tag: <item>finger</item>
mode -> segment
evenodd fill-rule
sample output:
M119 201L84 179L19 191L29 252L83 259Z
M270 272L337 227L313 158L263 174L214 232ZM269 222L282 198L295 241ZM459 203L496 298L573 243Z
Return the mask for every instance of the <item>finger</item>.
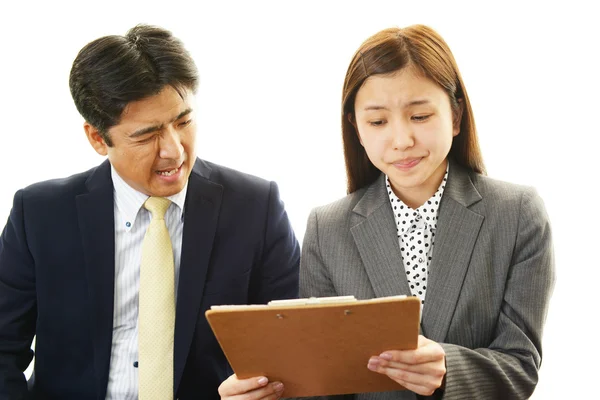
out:
M373 371L387 376L401 385L410 390L422 395L431 395L436 389L440 387L444 376L432 375L426 375L403 370L379 366L374 369L370 368Z
M418 338L418 347L421 347L426 345L429 343L433 343L433 341L429 339L422 335L419 335Z
M406 389L416 393L420 395L427 396L429 396L433 394L437 388L425 387L418 385L417 385L410 383L405 383L397 382L400 384L406 388Z
M236 375L234 374L228 378L220 384L218 391L221 397L233 396L241 394L263 387L268 384L268 379L264 376L245 379L238 379Z
M383 352L379 356L382 360L397 362L405 364L420 364L438 361L445 359L445 353L442 347L438 343L424 339L428 341L415 350L391 350Z
M419 364L409 364L400 362L390 361L385 360L378 357L373 357L369 360L368 365L377 365L382 367L403 370L415 373L426 375L441 375L445 374L446 370L445 364L442 360L438 360L430 362Z
M280 398L283 392L284 388L283 384L280 382L274 382L269 384L264 387L247 392L241 395L232 397L227 400L276 400Z
M388 376L394 380L403 382L409 384L417 385L425 387L440 387L443 377L444 376L434 375L427 375L399 369L380 367L377 372L383 373Z
M281 391L277 391L274 393L265 397L261 398L261 400L279 400L281 397L283 393L283 388Z

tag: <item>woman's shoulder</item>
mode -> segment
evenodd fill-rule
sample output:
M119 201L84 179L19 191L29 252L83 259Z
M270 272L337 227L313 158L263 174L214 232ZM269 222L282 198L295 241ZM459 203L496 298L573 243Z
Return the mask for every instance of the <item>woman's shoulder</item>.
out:
M471 173L471 179L474 185L482 197L486 200L507 203L518 202L522 201L523 197L538 197L536 189L532 186L514 183L475 173Z
M329 203L312 208L311 214L314 214L319 221L327 221L331 222L342 221L346 221L349 215L353 213L354 208L364 195L368 187L366 187Z
M497 213L505 216L512 215L521 215L521 218L528 214L531 218L548 219L544 202L538 193L537 189L533 186L513 183L501 180L478 174L472 174L471 179L473 183L483 200L483 204L488 210L493 210Z

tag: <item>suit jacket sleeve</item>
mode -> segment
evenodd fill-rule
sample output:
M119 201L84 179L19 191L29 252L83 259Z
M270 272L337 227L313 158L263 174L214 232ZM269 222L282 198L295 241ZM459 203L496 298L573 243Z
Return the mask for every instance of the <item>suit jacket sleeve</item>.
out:
M303 242L302 251L300 273L300 297L320 297L337 296L334 286L327 274L327 270L322 259L319 244L319 236L317 215L315 210L312 210L308 219L307 226ZM355 395L349 394L347 395L337 395L295 398L295 400L353 400Z
M300 248L279 195L278 186L271 181L269 195L266 225L264 235L262 256L259 261L259 265L252 277L250 303L263 304L275 299L298 298L298 281L300 257Z
M301 297L321 297L338 296L331 280L328 275L328 270L323 261L319 245L319 235L317 215L316 210L312 210L308 219L307 226L303 242L300 272L300 293Z
M453 344L442 344L446 354L447 371L443 399L481 398L490 399L528 399L535 387L538 377L537 372L541 363L541 338L549 301L554 284L554 262L549 221L542 202L533 189L523 193L521 202L517 235L511 264L505 287L502 307L496 327L494 339L488 348L470 349Z
M27 384L23 373L31 361L34 353L30 348L35 333L36 321L36 299L34 265L34 261L28 249L24 220L23 195L20 190L15 196L13 206L6 226L0 238L0 398L20 399L27 397Z

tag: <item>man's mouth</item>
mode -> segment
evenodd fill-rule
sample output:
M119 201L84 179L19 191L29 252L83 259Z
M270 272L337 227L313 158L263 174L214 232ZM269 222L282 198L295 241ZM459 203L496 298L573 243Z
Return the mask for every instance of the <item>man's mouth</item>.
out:
M175 174L179 171L179 167L171 170L161 171L157 171L157 175L158 174L162 176L171 176Z

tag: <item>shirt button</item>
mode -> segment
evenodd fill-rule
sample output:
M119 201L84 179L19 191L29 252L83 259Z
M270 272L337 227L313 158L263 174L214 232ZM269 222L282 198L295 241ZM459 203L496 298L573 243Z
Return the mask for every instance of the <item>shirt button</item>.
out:
M126 222L125 226L126 224L126 227L130 228L128 227L131 227L131 223L129 222L130 221Z
M418 263L423 263L424 260L421 258L420 257L418 261L420 262Z

